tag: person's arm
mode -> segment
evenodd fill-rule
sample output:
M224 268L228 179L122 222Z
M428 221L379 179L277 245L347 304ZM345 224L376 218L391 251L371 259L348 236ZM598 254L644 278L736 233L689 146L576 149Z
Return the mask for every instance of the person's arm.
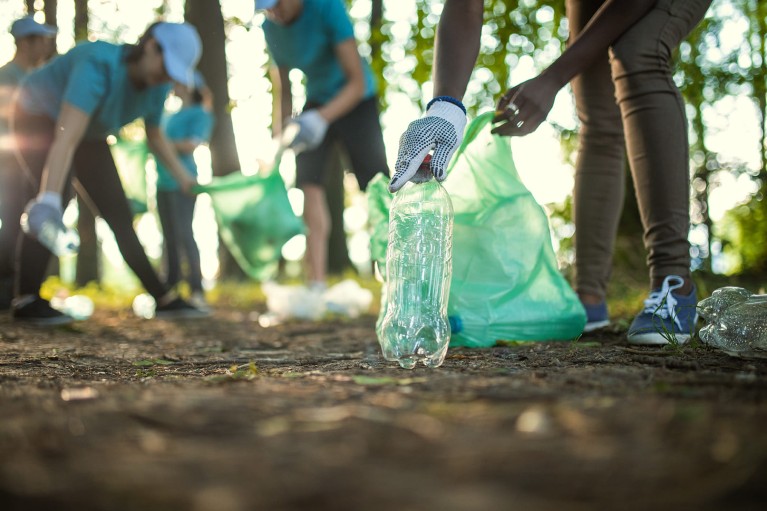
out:
M60 233L67 230L62 220L64 206L62 196L65 189L74 153L84 135L90 120L90 115L83 110L64 100L56 124L54 138L44 164L40 187L38 195L27 203L21 221L22 229L29 235L35 238L56 254L60 255L57 239L51 239L46 226L50 224L56 225ZM70 245L68 250L77 248Z
M594 63L615 41L654 7L658 0L607 0L592 18L581 33L553 63L537 77L509 89L499 101L495 121L504 123L494 129L494 133L511 136L524 136L534 131L544 121L552 107L557 92L576 76Z
M484 2L480 0L446 0L440 20L436 37L433 74L435 97L429 103L423 117L411 123L401 137L395 172L389 184L389 189L392 193L397 191L415 176L426 155L432 150L434 152L429 164L432 173L439 182L445 179L447 168L453 155L461 143L466 124L466 111L461 101L464 94L479 52L483 17Z
M151 152L160 159L184 192L189 192L196 182L185 169L179 159L170 142L158 126L146 125L146 131L147 145Z
M331 123L349 112L358 105L364 95L365 87L365 80L361 60L355 39L349 39L336 45L335 50L336 56L345 76L346 83L334 98L317 110L327 122Z
M201 145L202 141L198 139L194 138L188 138L179 140L171 141L172 146L177 153L182 154L191 154Z
M79 108L67 102L63 102L56 124L54 139L48 154L43 170L40 189L40 193L52 192L61 196L64 192L74 153L84 135L90 121L90 115Z
M483 2L479 0L447 0L442 11L436 34L433 67L434 97L447 96L462 100L480 49L480 39L483 22Z

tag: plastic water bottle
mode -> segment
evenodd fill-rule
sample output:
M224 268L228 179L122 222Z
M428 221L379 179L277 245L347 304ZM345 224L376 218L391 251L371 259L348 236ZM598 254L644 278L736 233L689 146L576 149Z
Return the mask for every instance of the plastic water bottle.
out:
M23 232L28 235L36 239L56 256L62 256L76 253L79 249L80 241L78 233L73 229L66 227L61 220L55 214L49 217L42 214L44 209L52 207L48 205L37 203L30 210L23 213L20 222Z
M757 349L767 350L767 295L754 295L745 289L736 287L724 287L714 291L711 296L699 302L698 309L700 316L704 318L708 324L700 330L699 336L705 343L718 348L736 352L751 351Z
M391 204L386 265L387 279L384 292L387 304L386 312L378 330L378 336L384 357L388 360L397 361L402 368L412 369L420 360L426 367L437 367L443 363L448 348L451 332L447 314L447 307L452 271L452 245L453 209L449 195L439 182L430 178L426 159L419 172L419 183L409 182L396 195Z
M146 319L152 319L155 315L156 303L153 297L145 292L135 297L132 303L132 310L136 316Z

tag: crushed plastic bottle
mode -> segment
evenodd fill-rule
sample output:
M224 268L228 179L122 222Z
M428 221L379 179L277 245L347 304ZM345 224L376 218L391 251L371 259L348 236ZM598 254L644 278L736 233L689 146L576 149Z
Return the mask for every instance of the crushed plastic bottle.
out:
M89 318L94 312L94 303L89 297L82 295L77 295L67 296L66 294L59 296L55 296L49 301L52 307L69 316L76 320L84 320Z
M77 231L66 227L59 216L61 211L47 204L38 203L22 214L20 221L21 226L24 233L36 239L56 256L62 256L76 253L79 249L80 241ZM55 214L51 214L46 209L53 209Z
M132 303L132 310L136 316L146 319L152 319L155 315L156 303L153 297L147 293L142 293L135 297Z
M711 346L734 352L743 352L757 350L767 350L767 295L754 295L745 289L736 287L724 287L714 291L711 296L700 301L697 307L700 315L708 324L700 330L699 335L702 341Z
M438 367L443 363L449 345L451 330L447 315L447 308L452 269L452 245L453 209L449 195L439 182L430 178L426 159L419 170L419 178L406 184L396 195L391 204L388 243L386 259L386 283L383 292L386 299L386 312L377 332L383 355L387 360L396 361L402 368L411 369L420 361L427 367Z

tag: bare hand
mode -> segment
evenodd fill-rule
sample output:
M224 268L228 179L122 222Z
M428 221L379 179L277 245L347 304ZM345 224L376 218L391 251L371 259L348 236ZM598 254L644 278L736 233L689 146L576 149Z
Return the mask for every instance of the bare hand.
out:
M552 107L559 88L557 84L543 75L539 75L508 90L499 100L493 122L497 124L491 133L506 136L525 136L535 131L546 118Z

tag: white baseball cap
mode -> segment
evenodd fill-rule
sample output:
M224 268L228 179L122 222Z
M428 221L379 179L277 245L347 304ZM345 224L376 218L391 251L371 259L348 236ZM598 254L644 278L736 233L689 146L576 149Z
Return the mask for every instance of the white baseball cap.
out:
M255 0L255 9L258 10L264 10L269 9L273 7L277 4L278 0Z
M34 20L32 16L26 16L15 21L12 25L10 31L11 35L16 39L32 36L55 37L59 30L55 26L39 23Z
M202 45L200 37L196 29L188 23L178 23L160 22L153 28L152 35L162 49L164 62L167 73L175 81L192 88L195 82L194 74L202 52Z

